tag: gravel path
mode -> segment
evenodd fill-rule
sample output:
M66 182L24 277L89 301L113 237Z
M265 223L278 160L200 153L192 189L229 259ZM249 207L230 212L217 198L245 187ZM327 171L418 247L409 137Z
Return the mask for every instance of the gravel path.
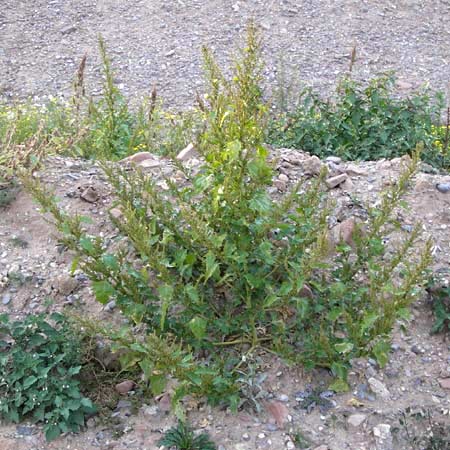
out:
M99 32L104 36L117 70L117 79L126 93L135 96L150 90L155 82L169 105L185 107L192 104L193 94L202 85L200 47L207 43L216 51L219 61L226 62L249 18L254 18L264 31L264 53L267 64L268 81L279 78L276 69L282 56L291 79L304 80L327 92L348 66L351 49L355 43L358 49L357 74L364 79L380 71L395 69L401 79L400 87L406 91L428 81L433 88L450 92L450 0L444 0L230 0L2 0L0 11L0 96L7 98L66 94L70 92L71 81L79 61L86 51L89 56L87 80L92 92L98 89L99 71L96 41Z

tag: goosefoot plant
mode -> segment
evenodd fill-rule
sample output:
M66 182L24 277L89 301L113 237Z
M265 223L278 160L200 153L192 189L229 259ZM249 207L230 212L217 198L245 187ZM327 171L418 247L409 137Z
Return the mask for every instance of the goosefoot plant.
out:
M47 440L53 440L62 433L79 431L84 425L86 415L95 413L95 408L91 401L81 394L78 382L75 377L81 369L80 343L70 327L65 317L59 314L54 314L47 318L42 315L28 317L23 320L10 321L8 316L4 314L0 316L0 416L3 420L17 423L25 419L44 424L43 428Z
M353 223L352 241L330 245L327 219L332 210L323 188L324 173L310 182L300 181L282 200L275 200L268 194L274 171L263 142L268 109L262 100L260 46L257 30L250 24L245 45L236 59L231 80L226 78L207 49L203 51L208 93L199 106L206 125L197 149L203 159L200 166L192 169L180 162L175 162L187 179L182 185L167 177L164 190L152 178L136 168L132 172L112 164L103 164L108 179L114 189L122 216L111 217L123 239L112 251L102 237L89 235L83 228L83 218L69 215L58 207L48 190L30 177L24 181L44 210L53 216L63 243L77 254L75 264L90 277L97 298L102 304L114 299L124 315L137 324L144 325L149 335L182 343L185 349L202 360L208 375L191 376L191 385L202 386L210 401L223 400L237 407L236 381L245 369L247 358L261 346L312 368L319 366L331 369L339 382L333 388L344 389L347 369L352 358L370 354L382 365L387 362L389 350L389 335L397 319L407 315L407 309L422 284L425 270L430 260L429 243L414 262L411 253L419 234L418 227L396 246L387 246L385 238L400 226L392 219L417 165L418 153L405 162L404 171L390 191L383 193L377 208L368 208L366 224ZM128 343L129 351L146 353L146 376L159 375L158 390L163 389L167 380L160 360L152 360L148 351Z

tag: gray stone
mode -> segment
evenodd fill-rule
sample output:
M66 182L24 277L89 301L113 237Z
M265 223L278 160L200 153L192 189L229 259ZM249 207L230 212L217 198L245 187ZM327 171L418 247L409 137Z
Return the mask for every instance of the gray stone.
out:
M11 300L11 296L10 293L5 293L3 296L2 300L2 304L4 305L8 305L9 304Z
M16 431L19 435L24 436L30 436L36 432L37 431L34 427L21 425L17 425L19 426L16 426Z
M360 426L364 423L367 418L368 417L364 414L352 414L348 419L347 421L349 425L356 428Z
M113 300L109 302L108 302L105 307L105 310L108 311L112 311L114 310L116 306L116 302Z
M77 30L76 26L72 25L70 25L61 29L61 33L62 35L66 35L75 32Z
M375 437L376 443L376 450L393 450L393 441L391 433L391 426L388 424L379 424L373 428L373 433Z
M436 188L439 192L444 193L448 193L450 190L450 183L438 183L437 185L436 183Z
M325 159L326 162L331 162L331 163L339 165L342 161L342 158L335 156L330 156Z
M390 398L391 394L390 393L384 384L380 381L372 377L368 379L368 382L372 391L378 396L385 400L391 399Z

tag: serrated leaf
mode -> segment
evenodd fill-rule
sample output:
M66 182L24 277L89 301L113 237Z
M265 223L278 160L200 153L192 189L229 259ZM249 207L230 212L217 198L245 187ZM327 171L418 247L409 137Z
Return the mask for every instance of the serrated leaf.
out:
M249 208L253 211L261 213L266 213L271 210L272 202L267 192L263 191L258 191L249 202Z

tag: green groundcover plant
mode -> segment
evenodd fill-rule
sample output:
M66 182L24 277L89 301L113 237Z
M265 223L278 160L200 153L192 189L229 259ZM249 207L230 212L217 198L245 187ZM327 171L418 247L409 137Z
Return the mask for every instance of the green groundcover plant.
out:
M0 416L3 420L16 423L25 420L42 423L47 440L53 440L63 432L78 431L85 423L86 415L94 413L96 409L90 400L81 394L76 376L81 369L81 343L72 331L65 317L56 313L47 318L43 315L29 316L23 320L11 321L6 314L0 315Z
M298 148L320 157L339 156L349 160L375 160L383 158L392 158L408 154L421 142L424 146L422 159L436 167L446 169L450 168L450 156L445 135L446 126L439 126L443 109L443 96L439 94L435 96L428 90L417 91L405 98L399 97L395 91L396 79L392 73L371 79L367 86L347 76L340 82L333 100L324 100L310 88L300 92L297 107L287 108L275 115L270 123L269 142L274 145L292 148Z
M163 392L170 377L176 380L174 405L186 394L205 395L211 403L225 402L236 409L240 403L239 381L257 349L266 349L309 368L322 367L330 369L336 378L335 390L346 389L346 374L352 358L372 354L382 367L389 357L391 331L397 320L407 320L409 306L421 289L431 257L429 242L417 253L420 225L409 234L401 233L396 213L418 164L418 150L405 160L402 174L389 191L383 193L376 207L366 207L366 221L352 223L351 239L331 242L328 221L333 209L322 183L326 172L310 182L300 181L281 199L274 199L268 193L275 172L264 143L268 112L260 87L262 68L259 37L255 27L250 24L245 44L235 61L231 78L226 78L208 49L203 50L208 93L199 103L199 112L205 124L196 147L202 158L199 168L192 169L180 162L175 162L187 181L183 185L166 178L167 189L161 189L152 178L137 168L131 171L110 163L103 163L104 171L116 194L116 205L123 215L110 217L119 231L113 251L105 238L87 233L83 224L86 218L70 215L59 207L47 188L31 177L24 178L24 183L45 211L53 217L64 245L76 253L74 265L85 272L91 280L96 299L102 303L114 300L131 325L111 338L123 352L121 360L125 368L140 367L153 394ZM386 240L394 232L400 235L394 240ZM139 335L133 325L146 332Z

